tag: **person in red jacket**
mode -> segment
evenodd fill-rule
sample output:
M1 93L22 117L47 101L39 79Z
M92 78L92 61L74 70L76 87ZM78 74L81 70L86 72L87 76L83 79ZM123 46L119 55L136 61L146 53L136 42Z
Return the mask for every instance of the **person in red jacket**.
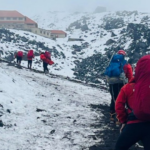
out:
M136 69L135 74L136 78L133 78L129 83L123 86L118 96L115 104L115 108L118 120L122 123L121 131L122 131L117 141L115 150L127 150L133 145L140 140L141 140L144 146L144 150L150 150L150 122L146 122L142 120L137 119L137 118L134 114L133 107L135 107L134 102L135 98L134 93L135 95L135 87L136 79L137 78L141 77L141 73L142 73L146 72L146 68L142 67L138 67L143 63L139 62L138 64L137 62L138 69ZM149 67L150 65L150 60L149 62ZM149 58L150 56L150 55L148 56Z
M110 123L114 123L116 118L115 107L115 102L119 93L121 88L122 88L125 83L124 84L123 80L119 80L117 77L115 80L115 82L108 82L109 84L109 89L111 96L110 111ZM128 63L124 65L123 69L125 76L128 80L128 83L133 77L133 75L132 66ZM125 57L126 53L124 50L120 50L116 53L122 55ZM118 121L115 123L118 124Z
M46 51L45 50L45 54L43 51L40 55L40 59L43 61L43 65L44 73L45 73L49 72L48 68L48 64L49 65L55 64L54 63L51 59L50 53Z
M28 68L31 69L32 65L32 60L34 57L34 55L33 50L29 50L27 55L28 63Z
M21 65L21 63L23 56L23 52L22 51L18 51L15 55L14 58L18 59L17 60L17 64L20 65Z

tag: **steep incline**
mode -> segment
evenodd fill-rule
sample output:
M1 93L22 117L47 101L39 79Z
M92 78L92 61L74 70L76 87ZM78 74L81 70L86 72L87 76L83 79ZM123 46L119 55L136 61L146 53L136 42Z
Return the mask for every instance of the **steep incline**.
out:
M42 74L36 73L25 69L21 69L11 66L7 65L4 63L0 63L0 85L0 105L1 119L4 125L1 129L1 136L0 140L1 148L3 150L11 149L12 150L21 149L25 150L26 149L30 150L39 149L54 149L59 150L63 149L67 150L86 149L90 146L94 145L96 141L97 143L101 139L94 140L90 135L94 135L95 129L91 125L91 123L94 123L96 119L101 119L102 114L99 114L95 111L91 111L91 104L107 104L109 96L99 89L94 88L85 86L62 79L56 78L51 78Z
M20 69L5 63L0 63L0 98L0 110L2 123L0 121L1 129L1 135L0 142L2 150L12 149L13 150L20 149L24 150L26 149L30 150L53 149L59 150L63 149L68 150L96 150L100 149L107 150L113 150L117 138L119 134L119 130L120 129L108 126L109 118L109 109L108 105L110 97L109 93L100 89L90 87L68 81L65 79L55 78L41 74L25 69ZM140 149L134 148L131 150L138 150Z

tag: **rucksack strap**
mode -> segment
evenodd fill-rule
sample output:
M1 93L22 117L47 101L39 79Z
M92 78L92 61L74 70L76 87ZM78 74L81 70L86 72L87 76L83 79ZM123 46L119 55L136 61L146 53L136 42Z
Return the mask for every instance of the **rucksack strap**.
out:
M127 104L129 103L126 103L126 107L132 112L128 114L128 119L126 120L130 121L134 120L138 120L134 114L133 109Z
M128 119L127 120L129 121L138 120L134 114L133 111L129 114L128 115Z
M126 120L130 121L134 120L138 120L134 114L133 110L127 103L126 105L129 110L131 110L131 113L128 114L128 119Z
M129 103L126 103L127 108L133 112L132 108L127 104Z

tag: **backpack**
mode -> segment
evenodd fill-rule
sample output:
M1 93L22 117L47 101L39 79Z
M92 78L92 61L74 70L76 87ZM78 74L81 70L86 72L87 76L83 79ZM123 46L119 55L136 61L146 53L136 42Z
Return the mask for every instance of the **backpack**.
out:
M104 74L110 78L115 77L119 78L124 72L123 68L126 63L127 65L127 62L124 58L124 56L119 54L115 54L112 58L112 60L111 60L109 65L106 69Z
M143 57L138 61L137 66L135 72L135 91L134 95L135 97L133 103L133 112L137 119L145 121L150 121L150 55L147 55Z
M33 56L33 50L29 50L27 56L28 58L32 58Z
M46 51L45 50L45 54L44 54L46 58L50 59L51 55L50 52Z
M55 64L54 63L51 59L48 64L51 65Z
M22 57L23 57L23 52L22 51L18 51L17 56Z

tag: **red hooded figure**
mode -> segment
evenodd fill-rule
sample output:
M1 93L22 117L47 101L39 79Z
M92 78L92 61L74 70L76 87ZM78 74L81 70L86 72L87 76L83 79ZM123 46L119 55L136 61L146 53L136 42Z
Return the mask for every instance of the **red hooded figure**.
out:
M29 50L27 55L28 63L28 68L31 69L32 65L32 60L34 57L34 55L33 50Z
M136 66L135 73L135 78L132 79L129 84L124 85L120 92L118 96L115 104L115 108L117 115L117 117L122 124L121 133L116 144L116 149L114 150L127 150L134 144L140 140L142 141L145 150L150 150L150 55L146 55L139 60Z
M51 65L55 63L51 60L51 56L49 52L47 51L44 52L46 53L42 52L40 55L40 59L44 62L43 63L44 72L49 72L48 67L46 66Z

